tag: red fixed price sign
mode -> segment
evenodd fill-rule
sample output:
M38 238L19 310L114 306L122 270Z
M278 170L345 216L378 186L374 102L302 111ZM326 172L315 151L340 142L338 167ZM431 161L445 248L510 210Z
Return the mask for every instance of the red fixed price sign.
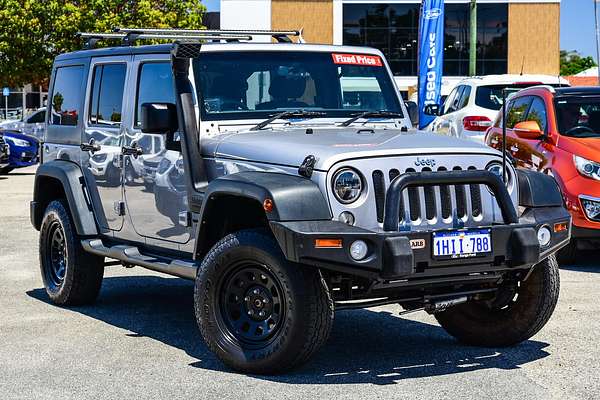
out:
M352 54L332 53L332 57L335 64L353 65L370 66L375 66L380 67L383 65L382 61L380 57L376 55Z

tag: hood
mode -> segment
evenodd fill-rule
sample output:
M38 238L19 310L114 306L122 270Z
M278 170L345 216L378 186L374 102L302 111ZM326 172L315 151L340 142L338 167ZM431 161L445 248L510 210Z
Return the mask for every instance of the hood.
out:
M564 136L560 136L557 146L569 153L580 156L593 161L600 162L600 138L577 138Z
M315 169L325 171L338 162L351 159L370 157L405 155L428 155L444 153L479 154L499 154L499 152L489 147L471 141L414 130L405 133L399 129L388 129L360 127L331 127L327 128L294 126L290 127L267 129L260 131L243 131L221 135L207 139L202 139L203 153L209 156L267 163L296 167L301 165L306 156L313 155L317 158Z

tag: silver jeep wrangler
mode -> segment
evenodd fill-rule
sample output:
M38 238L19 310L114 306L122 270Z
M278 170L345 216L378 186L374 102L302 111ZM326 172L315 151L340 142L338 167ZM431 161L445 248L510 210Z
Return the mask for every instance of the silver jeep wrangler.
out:
M336 311L398 303L405 312L423 310L434 315L442 326L462 343L486 346L511 346L530 338L548 322L558 300L559 278L554 253L569 241L570 221L554 178L534 172L515 170L496 150L467 141L433 135L414 130L383 55L375 49L290 43L299 32L150 30L122 30L109 34L83 34L89 48L57 57L53 68L42 165L38 168L31 210L31 222L40 232L41 271L48 296L58 305L90 304L100 291L105 265L137 266L196 281L194 300L197 322L207 346L230 368L251 373L279 373L307 361L328 338ZM93 49L95 41L122 39L122 46ZM137 40L163 39L171 44L137 46ZM148 154L140 144L154 141L164 147ZM247 42L255 35L271 37L278 43ZM127 171L133 164L145 166L138 175Z

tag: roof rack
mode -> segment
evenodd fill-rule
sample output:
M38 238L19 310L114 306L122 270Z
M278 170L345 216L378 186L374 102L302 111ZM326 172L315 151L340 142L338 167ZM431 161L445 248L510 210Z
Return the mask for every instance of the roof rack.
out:
M126 33L94 33L80 32L76 35L87 40L83 47L86 49L94 48L98 41L106 39L120 39L123 46L130 46L134 44L136 40L167 40L187 42L196 42L210 40L220 41L224 40L229 42L233 41L248 40L252 40L252 36L248 35L207 35L191 34L187 35L171 34L150 34L134 32Z
M210 30L206 29L200 30L180 29L174 28L170 29L160 28L122 28L118 27L113 30L118 33L153 34L201 35L240 35L263 36L270 36L279 42L291 43L292 41L290 37L298 37L299 43L304 43L303 34L302 30Z
M87 40L83 48L89 49L94 48L98 41L106 39L120 39L123 46L129 46L134 45L137 40L167 40L189 42L197 42L209 40L214 41L220 41L235 42L252 40L253 36L270 36L281 43L292 43L291 37L298 37L298 43L304 43L301 30L278 31L256 30L201 30L179 29L139 28L115 28L112 33L98 33L80 32L76 35Z

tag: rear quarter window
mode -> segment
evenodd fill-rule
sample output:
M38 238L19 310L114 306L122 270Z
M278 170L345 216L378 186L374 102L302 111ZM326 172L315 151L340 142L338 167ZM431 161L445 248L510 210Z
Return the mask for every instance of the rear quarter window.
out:
M58 67L55 72L54 84L50 109L51 115L49 122L51 125L76 126L79 120L83 94L81 82L83 78L84 68L81 64L77 66L72 66Z

